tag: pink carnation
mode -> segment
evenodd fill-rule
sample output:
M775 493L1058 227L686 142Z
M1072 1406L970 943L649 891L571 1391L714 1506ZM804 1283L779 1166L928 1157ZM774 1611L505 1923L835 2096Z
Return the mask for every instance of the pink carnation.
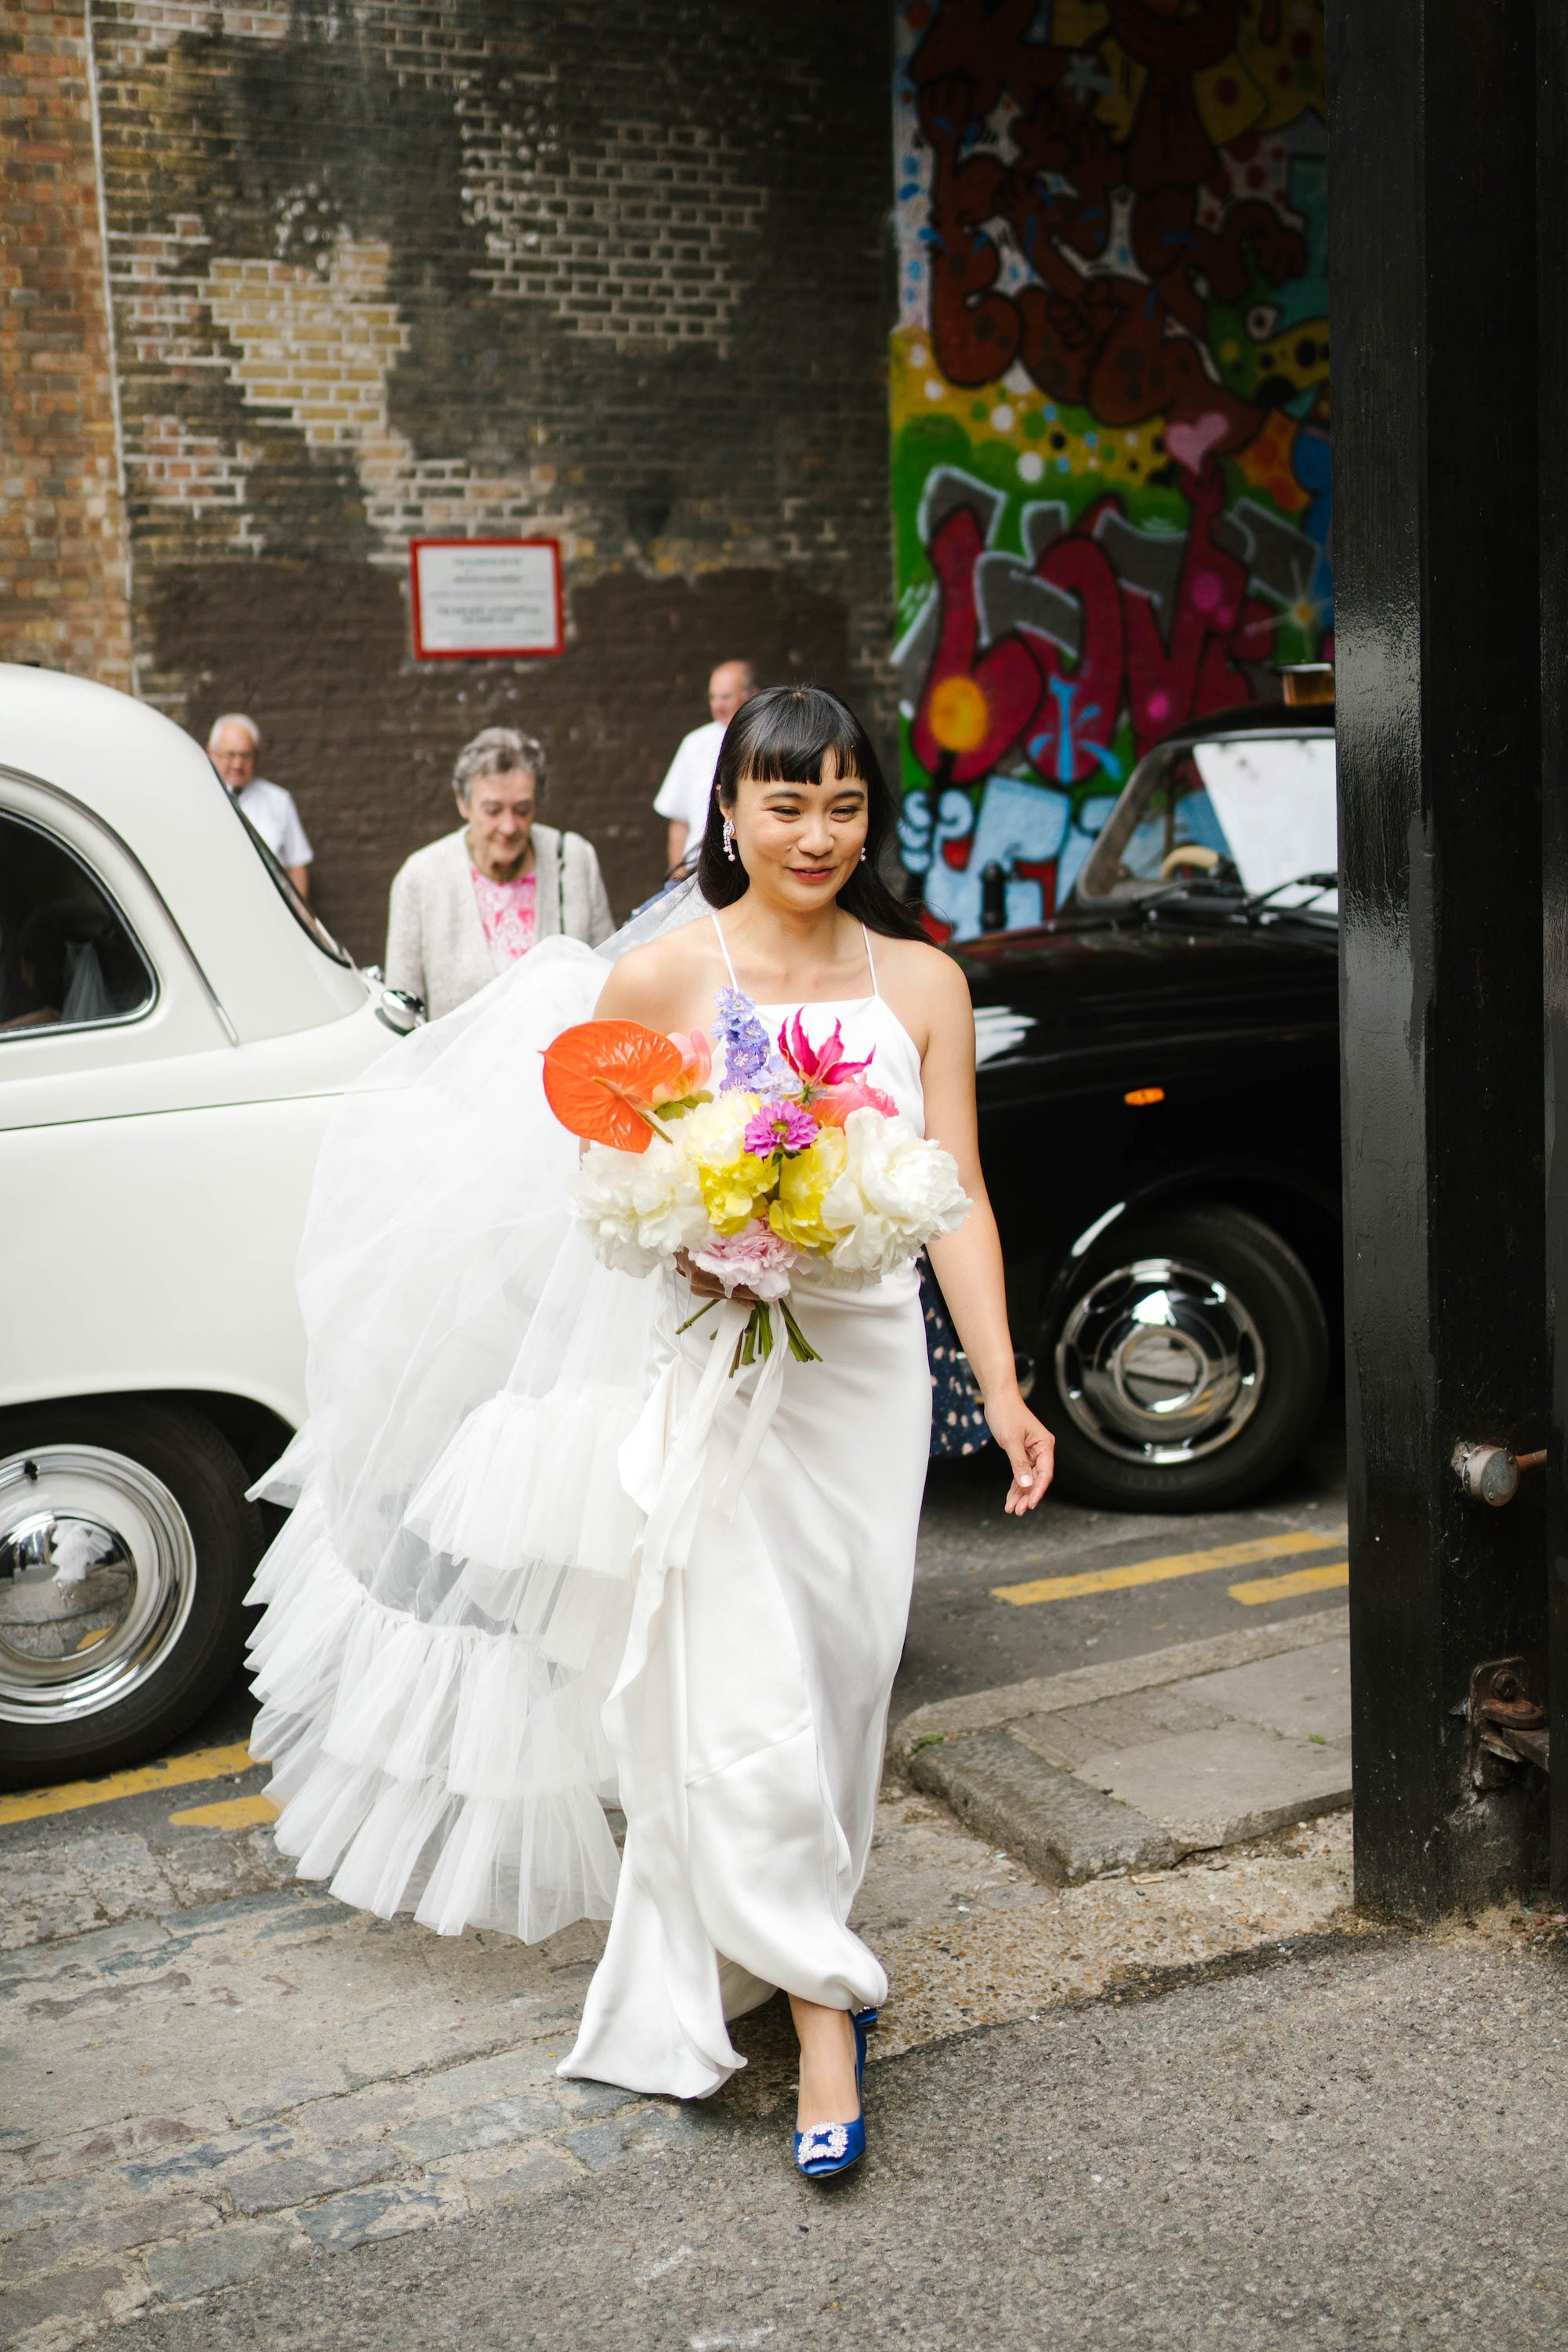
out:
M789 1292L789 1271L798 1253L761 1219L755 1220L732 1235L716 1237L702 1248L691 1252L694 1264L717 1276L728 1296L742 1287L763 1301L781 1298Z

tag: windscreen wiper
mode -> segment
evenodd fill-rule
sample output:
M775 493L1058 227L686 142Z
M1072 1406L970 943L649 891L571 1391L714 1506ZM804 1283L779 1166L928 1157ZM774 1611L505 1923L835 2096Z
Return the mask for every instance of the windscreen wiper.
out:
M1179 898L1205 906L1221 906L1231 911L1237 911L1234 884L1216 881L1206 876L1199 879L1190 878L1173 882L1127 903L1134 907L1141 917Z
M1245 917L1262 910L1281 892L1298 888L1311 888L1321 894L1339 887L1338 871L1312 871L1279 883L1266 890L1248 897L1237 910ZM1278 912L1309 912L1310 908L1272 909Z

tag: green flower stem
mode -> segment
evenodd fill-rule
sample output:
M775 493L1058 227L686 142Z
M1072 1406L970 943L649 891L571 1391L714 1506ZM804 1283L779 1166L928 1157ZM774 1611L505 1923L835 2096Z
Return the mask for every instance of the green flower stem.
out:
M769 1303L755 1303L736 1340L730 1369L730 1378L758 1361L767 1362L776 1343L772 1319L773 1308ZM823 1360L804 1335L785 1298L775 1302L784 1321L792 1356L799 1362ZM683 1332L719 1302L715 1299L679 1328Z
M778 1302L785 1325L792 1353L797 1361L821 1361L821 1356L810 1344L802 1331L786 1297Z

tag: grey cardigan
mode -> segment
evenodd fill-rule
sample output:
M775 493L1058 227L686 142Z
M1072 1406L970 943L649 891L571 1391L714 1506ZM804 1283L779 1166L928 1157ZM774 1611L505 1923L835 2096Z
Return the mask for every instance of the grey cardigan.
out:
M385 965L387 983L421 997L432 1020L478 994L496 976L471 882L465 827L416 852L400 869L392 885ZM585 838L535 822L531 834L537 877L537 939L563 932L595 946L610 936L615 925L595 850Z

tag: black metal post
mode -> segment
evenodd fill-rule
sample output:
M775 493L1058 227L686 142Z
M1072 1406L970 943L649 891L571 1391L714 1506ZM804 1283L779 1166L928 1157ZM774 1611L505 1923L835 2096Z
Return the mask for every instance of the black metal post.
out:
M1543 1482L1528 1478L1505 1509L1466 1500L1450 1461L1459 1441L1545 1444L1547 1382L1542 1226L1542 982L1536 916L1540 885L1533 7L1524 0L1333 0L1330 9L1331 265L1333 306L1335 551L1343 935L1342 978L1357 1899L1381 1913L1424 1918L1503 1889L1525 1874L1538 1790L1528 1766L1472 1772L1464 1714L1473 1667L1517 1653L1543 1664L1545 1594Z
M1556 1767L1551 1784L1551 1882L1554 1895L1568 1896L1568 11L1543 2L1538 12L1538 130L1537 160L1542 715L1546 1152L1545 1246L1552 1351L1551 1426L1546 1494L1550 1730Z

